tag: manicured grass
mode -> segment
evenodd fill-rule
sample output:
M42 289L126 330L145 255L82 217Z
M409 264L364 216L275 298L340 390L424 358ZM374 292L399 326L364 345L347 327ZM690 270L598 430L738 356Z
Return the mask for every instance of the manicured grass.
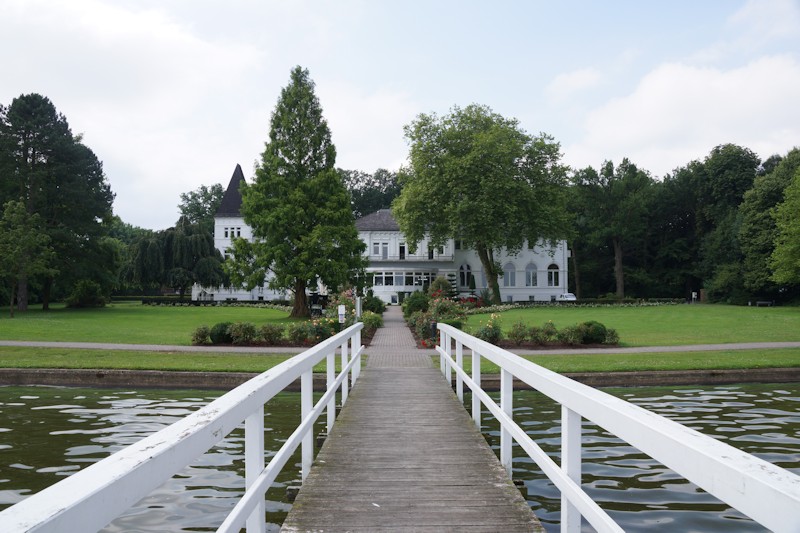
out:
M677 352L630 354L621 354L611 351L607 354L528 355L523 357L528 360L558 373L587 372L621 372L659 370L696 370L800 367L800 348L794 349L746 350L731 350L692 352ZM499 368L491 362L482 359L480 372L488 374L499 374ZM464 357L465 368L471 373L471 359Z
M648 307L586 307L566 306L543 306L511 310L499 314L503 330L506 334L514 323L521 321L531 326L540 326L551 319L558 329L585 321L595 320L617 330L622 346L660 346L746 342L800 341L800 307L753 307L714 305L671 305ZM470 315L466 329L476 329L481 321L487 321L488 314Z
M0 368L50 368L73 369L113 369L222 372L254 372L259 373L271 368L292 357L295 354L195 353L171 352L152 352L47 348L11 347L0 347ZM324 373L325 367L324 361L315 367L315 371ZM339 372L341 365L341 358L337 357L336 366Z
M192 332L201 325L212 326L216 323L228 321L232 322L243 321L252 322L258 326L268 322L277 323L289 323L288 313L276 310L250 307L198 307L144 306L139 303L113 303L105 308L91 309L68 309L58 305L46 313L35 307L24 313L16 313L15 319L9 319L7 309L0 310L0 340L60 341L124 343L170 345L190 345Z

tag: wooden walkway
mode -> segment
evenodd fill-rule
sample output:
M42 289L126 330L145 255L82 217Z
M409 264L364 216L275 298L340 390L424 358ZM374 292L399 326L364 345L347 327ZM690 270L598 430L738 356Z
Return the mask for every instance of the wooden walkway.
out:
M496 457L438 370L432 368L429 356L414 354L413 340L401 338L407 329L397 329L396 317L384 315L387 327L380 330L369 350L369 361L319 454L282 528L286 532L383 531L437 532L441 531L490 532L543 531L528 505L508 478Z

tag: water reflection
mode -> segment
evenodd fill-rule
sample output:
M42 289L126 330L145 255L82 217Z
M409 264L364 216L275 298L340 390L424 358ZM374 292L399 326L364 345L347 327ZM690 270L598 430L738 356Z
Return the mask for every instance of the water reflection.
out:
M669 469L591 423L583 422L583 482L585 490L627 531L645 531L657 526L673 531L766 531L762 527L687 481ZM604 389L609 393L667 417L796 473L800 473L800 384L753 384L744 386L657 388L626 388ZM533 392L514 392L514 417L526 431L556 462L560 464L560 407L543 395ZM548 531L557 531L560 517L560 493L531 460L515 447L512 476L525 482L529 503ZM499 431L495 421L489 417L482 429L499 455Z
M41 387L0 387L0 508L5 508L79 470L179 420L215 399L220 393L216 391L166 391L156 390L134 391ZM240 427L208 452L154 491L104 530L108 532L126 531L213 531L224 519L244 492L244 432ZM299 395L285 392L266 404L265 417L267 458L272 457L299 422ZM267 494L267 519L270 531L278 531L290 507L285 500L285 486L298 478L298 468L287 467ZM300 457L294 457L289 464L297 463Z
M98 460L182 418L218 397L218 391L131 391L42 387L0 387L0 508L5 508ZM628 531L645 531L657 526L672 531L764 531L758 526L656 462L588 422L583 429L584 484L588 492ZM800 473L800 384L695 388L619 388L606 391L680 422L766 460ZM243 430L237 430L106 528L106 532L137 531L214 531L243 493ZM560 407L536 392L515 392L515 418L558 463L560 443ZM515 448L514 477L525 482L529 503L549 531L558 530L560 494L531 461ZM299 422L299 394L283 393L267 404L265 416L267 459L273 455ZM278 531L291 505L285 501L285 486L298 478L299 457L297 453L267 495L267 519L270 531ZM492 445L499 449L499 433L493 420L485 420L484 432Z

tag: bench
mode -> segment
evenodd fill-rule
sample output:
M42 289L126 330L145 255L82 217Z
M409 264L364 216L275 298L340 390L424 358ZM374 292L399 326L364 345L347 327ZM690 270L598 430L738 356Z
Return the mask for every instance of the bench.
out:
M756 304L757 307L769 307L773 306L774 302L772 301L757 301Z

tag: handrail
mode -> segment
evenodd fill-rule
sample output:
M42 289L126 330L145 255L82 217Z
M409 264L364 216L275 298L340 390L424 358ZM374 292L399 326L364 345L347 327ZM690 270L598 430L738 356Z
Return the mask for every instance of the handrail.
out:
M776 532L800 532L800 476L673 421L603 392L560 375L448 325L439 323L440 341L436 348L440 356L440 368L449 381L456 372L456 393L463 402L463 385L467 385L473 393L472 417L480 429L480 404L485 405L501 424L501 462L511 476L511 450L513 438L562 492L562 531L580 532L581 515L598 531L623 531L580 487L581 459L581 419L586 418L650 456L711 494ZM562 405L562 463L559 467L512 419L512 394L514 377ZM500 406L480 388L480 362L482 356L501 368ZM472 351L472 377L463 370L463 351L465 347Z
M7 532L40 531L49 533L99 530L212 447L245 421L245 447L246 493L227 522L241 524L246 520L248 533L265 531L263 495L292 453L302 444L302 479L307 477L313 458L313 423L325 408L328 412L327 425L330 433L335 417L335 394L341 386L342 403L346 401L348 386L355 384L360 372L362 322L357 324L253 378L183 419L37 493L0 513L0 530ZM264 468L264 404L299 378L301 382L301 423L287 442ZM327 366L327 391L312 409L313 367L325 358ZM334 379L334 365L337 348L342 355L342 370Z

